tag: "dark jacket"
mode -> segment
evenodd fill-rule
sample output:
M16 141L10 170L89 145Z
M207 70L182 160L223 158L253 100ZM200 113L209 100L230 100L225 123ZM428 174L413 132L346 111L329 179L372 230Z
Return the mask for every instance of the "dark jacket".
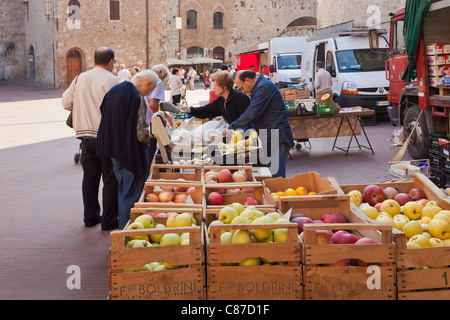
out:
M284 101L279 89L269 80L260 75L252 89L252 98L250 104L245 112L237 120L230 124L229 129L244 129L253 125L253 128L258 131L262 129L279 129L279 143L287 143L292 147L295 145ZM270 130L268 134L270 138Z
M236 91L232 88L226 100L220 96L209 104L202 107L191 108L190 114L198 118L208 119L217 117L221 116L230 124L241 116L245 111L250 104L250 100L248 96L241 92Z

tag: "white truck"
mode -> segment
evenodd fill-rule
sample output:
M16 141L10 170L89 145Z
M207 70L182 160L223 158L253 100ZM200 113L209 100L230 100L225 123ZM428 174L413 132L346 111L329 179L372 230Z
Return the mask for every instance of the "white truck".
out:
M315 81L316 65L318 61L323 62L326 69L332 75L332 83L333 99L342 107L349 107L360 106L375 110L378 113L387 113L387 108L390 103L388 97L390 86L389 82L386 78L385 64L388 58L389 43L383 31L378 29L376 35L377 43L376 47L370 45L369 29L357 28L353 25L353 21L350 22L317 30L314 38L308 39L302 62L302 75L312 90Z
M302 59L305 45L308 38L307 36L302 36L298 37L280 37L272 38L269 42L268 48L269 52L269 77L272 82L277 85L278 88L284 88L291 84L297 84L300 82Z

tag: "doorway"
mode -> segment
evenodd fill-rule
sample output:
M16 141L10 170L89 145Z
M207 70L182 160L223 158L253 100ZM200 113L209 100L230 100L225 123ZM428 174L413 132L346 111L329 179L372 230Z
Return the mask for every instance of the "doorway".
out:
M69 86L77 75L81 73L81 54L79 51L75 50L70 50L68 54L67 55L67 86Z

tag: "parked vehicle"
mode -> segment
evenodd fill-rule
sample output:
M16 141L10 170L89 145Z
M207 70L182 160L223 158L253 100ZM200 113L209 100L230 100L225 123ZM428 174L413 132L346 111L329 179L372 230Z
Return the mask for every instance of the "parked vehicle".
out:
M421 159L428 158L431 146L430 133L446 136L450 133L448 124L450 101L450 88L433 82L442 78L442 72L435 71L446 66L447 61L442 65L429 66L427 51L427 47L432 47L436 44L450 44L450 26L447 21L450 14L450 6L447 1L436 1L431 4L421 31L417 26L415 31L418 36L419 44L418 53L407 52L407 46L404 35L404 26L411 22L406 20L404 7L391 14L389 59L386 66L387 76L390 82L391 92L391 106L388 110L392 125L403 125L405 141L418 121L417 126L413 133L408 149L409 154L415 159ZM416 56L417 77L409 81L402 80L408 65L408 54ZM420 110L424 111L419 120ZM447 45L448 53L450 53L450 46Z
M369 30L365 28L355 28L352 21L350 22L317 30L314 38L308 39L304 52L302 66L303 75L312 90L315 81L316 63L322 61L326 69L331 74L333 82L332 88L334 101L342 107L350 107L359 106L375 110L379 113L386 113L388 105L389 83L385 75L385 63L388 58L389 43L385 36L385 31L377 30L377 47L370 46Z

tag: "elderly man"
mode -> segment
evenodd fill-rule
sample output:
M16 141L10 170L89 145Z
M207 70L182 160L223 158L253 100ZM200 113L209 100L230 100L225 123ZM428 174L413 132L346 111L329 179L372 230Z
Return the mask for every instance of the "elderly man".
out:
M151 93L151 94L146 96L145 100L148 106L146 116L146 121L150 126L153 114L159 111L159 106L160 102L165 101L165 82L168 78L169 72L168 68L162 64L158 64L151 68L158 76L158 82L155 88ZM150 140L148 152L149 152L149 161L151 165L154 155L157 149L157 141L153 136Z
M146 150L149 146L150 134L146 118L147 106L143 97L149 95L157 85L158 77L154 71L145 70L138 73L134 82L125 81L113 87L106 95L101 105L102 119L100 123L97 142L97 150L100 155L110 156L113 162L115 175L119 184L119 200L118 205L119 229L123 229L130 218L130 210L138 200L147 178L149 163Z
M84 223L87 228L101 223L101 230L111 230L117 228L117 199L118 185L113 170L113 165L110 157L97 156L96 143L98 127L101 119L100 105L107 91L120 82L118 77L112 74L115 62L115 54L111 48L102 47L95 50L94 57L94 68L77 76L62 96L62 104L65 110L73 111L73 126L77 139L81 140L82 153L80 158L83 171L82 190L84 209ZM100 216L100 205L98 199L100 182L103 178L103 189L102 194L103 214Z
M257 75L254 71L246 70L236 72L235 84L245 93L251 96L250 104L244 113L236 120L230 124L229 129L246 129L253 125L254 130L267 129L267 135L260 135L263 145L267 147L264 151L266 156L270 156L271 161L269 167L273 177L286 177L286 163L290 148L294 146L294 141L284 102L281 94L278 88L269 80L265 79L263 75ZM278 145L278 154L271 141L271 136L274 134L277 129L279 138Z

